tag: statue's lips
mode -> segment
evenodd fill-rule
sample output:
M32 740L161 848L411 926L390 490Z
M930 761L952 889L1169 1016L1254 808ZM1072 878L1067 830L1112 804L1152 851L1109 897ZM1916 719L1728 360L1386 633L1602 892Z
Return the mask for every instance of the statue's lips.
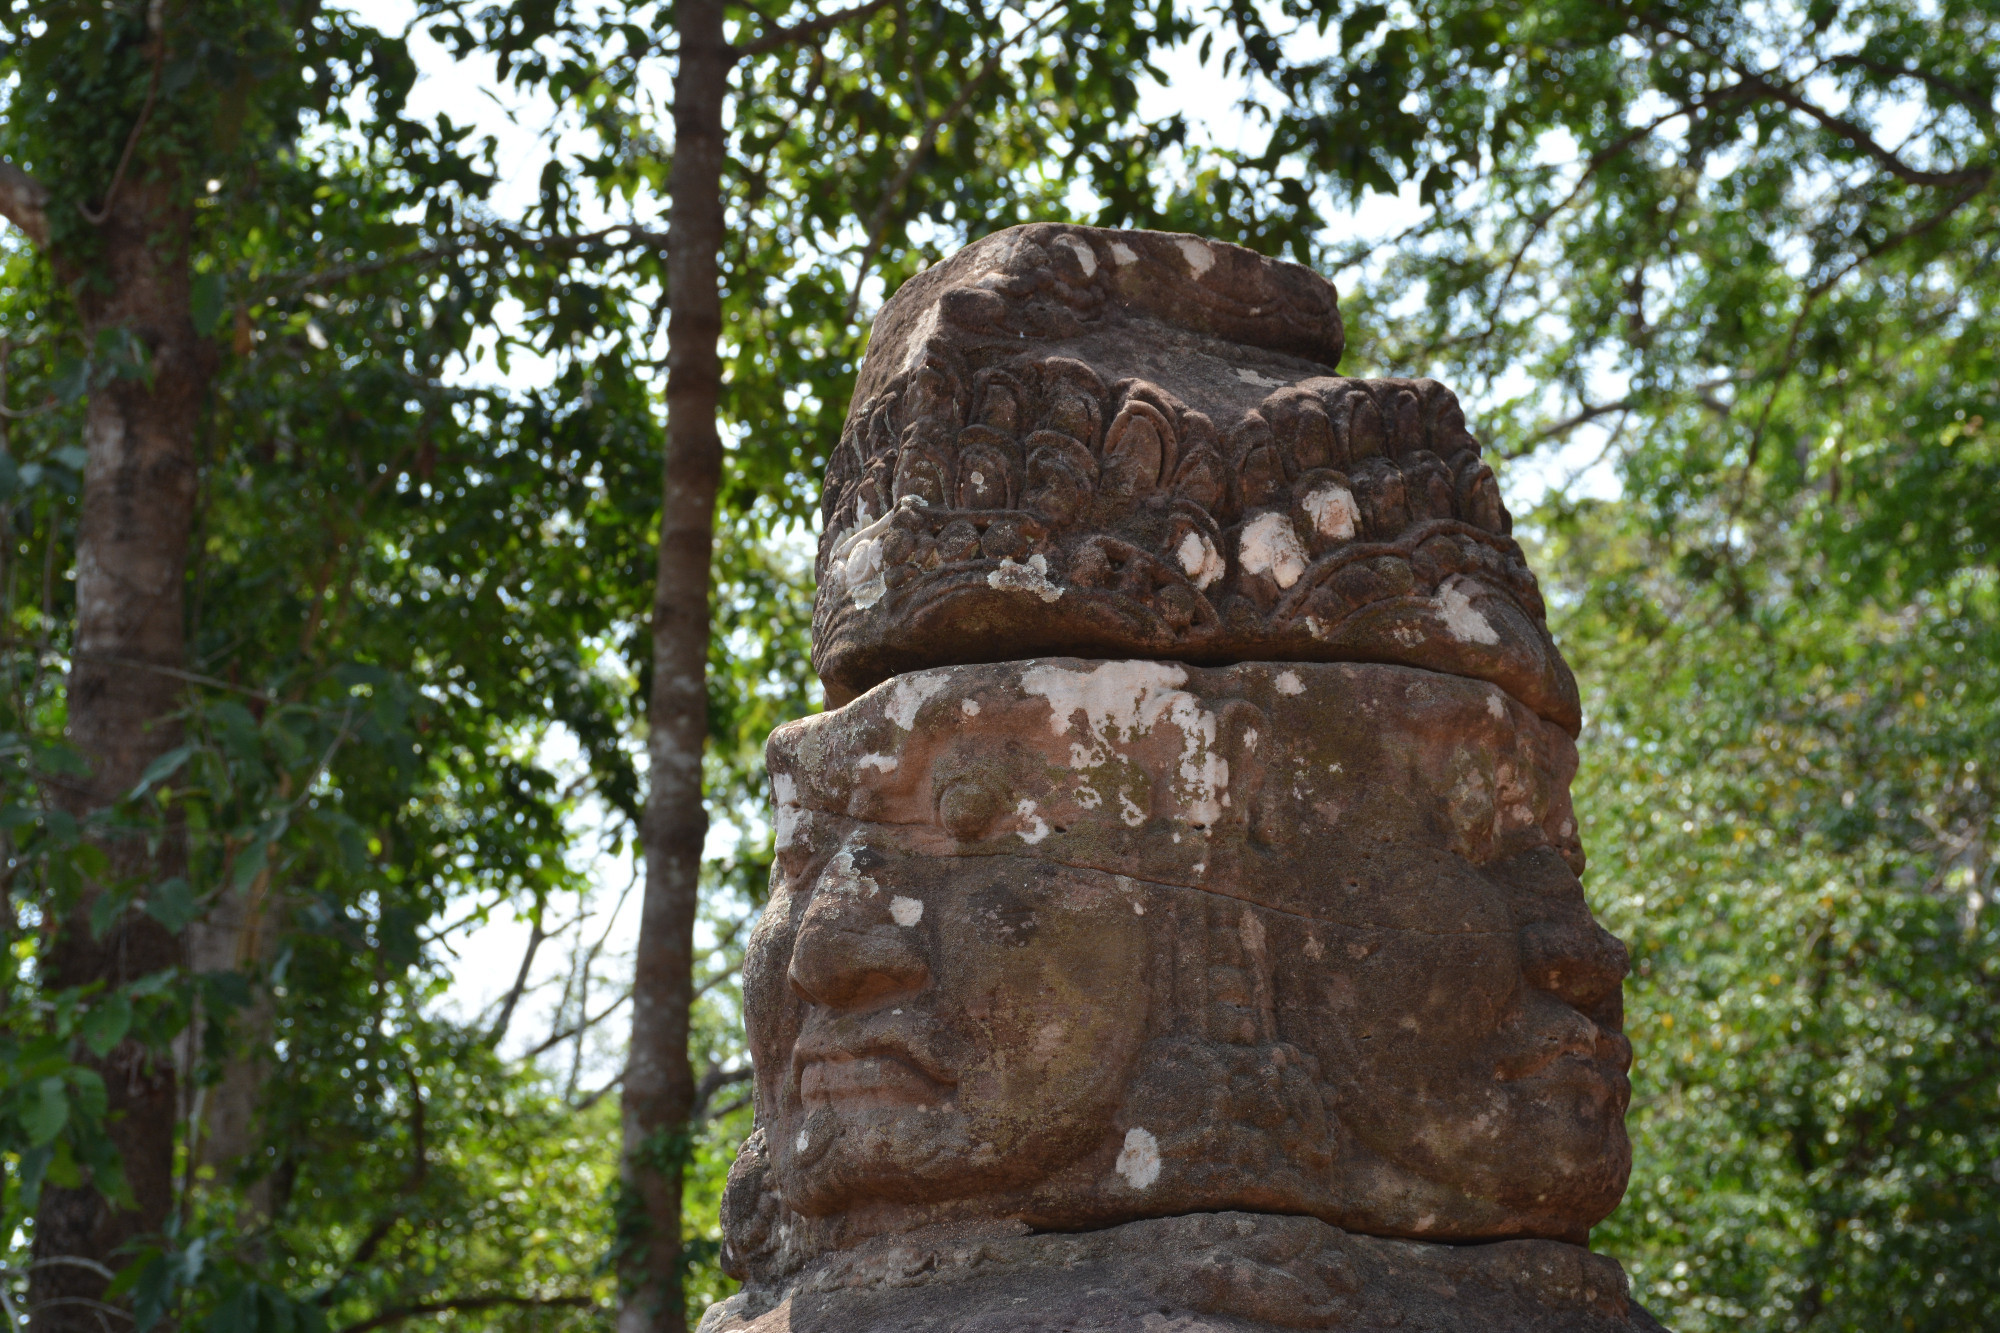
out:
M863 1020L872 1031L857 1032L845 1022L822 1026L810 1023L794 1049L792 1061L800 1100L808 1107L833 1106L847 1108L937 1106L951 1099L957 1079L929 1053L921 1031L908 1032L905 1019L872 1014Z
M1596 1054L1558 1048L1544 1055L1524 1060L1504 1062L1495 1072L1501 1081L1517 1086L1581 1092L1597 1101L1617 1104L1621 1110L1629 1097L1629 1080L1618 1062Z
M933 1107L947 1101L953 1088L919 1071L913 1064L895 1055L879 1053L849 1058L830 1058L811 1061L802 1067L799 1083L801 1100L808 1108L818 1106L866 1109L882 1107Z

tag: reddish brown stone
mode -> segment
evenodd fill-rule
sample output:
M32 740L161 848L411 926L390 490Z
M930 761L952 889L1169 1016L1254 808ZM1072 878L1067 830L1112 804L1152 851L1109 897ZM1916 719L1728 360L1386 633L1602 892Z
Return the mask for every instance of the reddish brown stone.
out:
M1510 1241L1474 1246L1447 1246L1350 1235L1310 1218L1223 1213L1145 1220L1081 1234L957 1230L879 1240L821 1261L783 1292L752 1288L710 1309L700 1333L1263 1333L1283 1329L1395 1330L1399 1333L1662 1333L1658 1324L1630 1299L1626 1277L1615 1261L1557 1241Z
M1218 664L1246 660L1397 662L1492 681L1573 734L1579 724L1575 683L1549 638L1540 603L1496 487L1453 395L1434 381L1335 377L1344 339L1333 287L1307 269L1190 236L1039 224L995 233L905 284L878 318L845 432L827 468L813 660L835 705L893 675L942 664L1057 654Z
M1450 393L1430 381L1337 379L1342 333L1333 288L1306 270L1191 237L1036 225L992 236L908 283L879 318L846 433L829 467L813 657L836 710L780 727L767 748L777 822L773 886L743 969L757 1116L723 1198L726 1264L748 1285L704 1320L705 1333L1084 1330L1184 1333L1335 1327L1583 1333L1658 1329L1628 1298L1618 1265L1581 1247L1626 1186L1629 1045L1621 1033L1625 948L1591 919L1569 790L1578 700L1494 483Z
M1255 663L1208 670L1148 661L1050 659L908 673L836 711L782 726L767 749L779 816L772 896L751 943L744 988L767 1158L729 1208L736 1263L774 1276L871 1236L996 1217L1056 1231L1223 1209L1307 1215L1370 1235L1460 1241L1536 1236L1579 1243L1621 1196L1630 1160L1623 1127L1630 1047L1620 1033L1625 949L1593 923L1576 877L1583 864L1566 788L1576 760L1570 737L1489 683L1388 665Z

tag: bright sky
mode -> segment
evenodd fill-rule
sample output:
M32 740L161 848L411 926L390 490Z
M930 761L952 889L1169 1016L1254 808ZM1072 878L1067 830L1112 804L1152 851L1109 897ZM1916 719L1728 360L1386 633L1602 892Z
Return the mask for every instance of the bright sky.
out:
M454 60L448 51L419 32L411 40L421 76L410 98L410 113L425 120L442 113L498 139L503 176L493 202L502 213L518 212L531 201L545 151L539 137L556 119L554 106L542 98L524 98L498 84L491 59ZM1183 47L1159 63L1169 82L1151 87L1141 101L1141 116L1160 116L1179 108L1189 113L1197 131L1222 146L1236 147L1255 140L1260 130L1237 109L1243 93L1242 79L1223 80L1217 61L1203 68L1192 48ZM488 922L453 938L457 973L444 1005L467 1018L487 1011L513 984L531 931L503 908ZM1596 458L1599 441L1579 437L1565 448L1508 469L1503 481L1516 512L1534 504L1551 485L1567 484L1586 494L1616 495L1617 480ZM636 928L636 892L628 895L623 912L610 910L631 878L630 858L594 854L602 826L587 818L578 822L578 862L598 884L597 916L585 926L593 938L603 937L607 958L629 953ZM560 944L544 948L532 975L537 987L513 1024L504 1050L521 1054L549 1033L570 958ZM351 8L365 20L389 32L405 29L416 11L410 0L350 0ZM1370 200L1365 235L1379 235L1404 227L1418 216L1413 198ZM588 1088L616 1069L623 1014L605 1023L601 1042L588 1059L582 1082ZM544 371L533 359L516 357L508 380L530 384ZM545 750L545 758L570 763L575 747L559 736ZM490 363L467 368L467 379L486 380L498 375ZM1329 219L1330 228L1350 221L1357 236L1364 234L1356 219Z

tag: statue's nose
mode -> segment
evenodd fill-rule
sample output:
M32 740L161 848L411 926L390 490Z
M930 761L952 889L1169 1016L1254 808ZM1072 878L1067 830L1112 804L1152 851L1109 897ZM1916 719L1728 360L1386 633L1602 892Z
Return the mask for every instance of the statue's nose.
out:
M900 924L890 903L908 903L880 889L873 892L847 890L816 892L796 936L789 972L790 986L805 1000L841 1011L875 1007L890 998L920 991L931 978L922 938L914 924Z
M1623 943L1600 927L1585 914L1566 919L1537 921L1526 926L1521 933L1524 966L1529 984L1551 992L1578 1010L1592 1014L1619 995L1622 982L1629 971L1629 956Z

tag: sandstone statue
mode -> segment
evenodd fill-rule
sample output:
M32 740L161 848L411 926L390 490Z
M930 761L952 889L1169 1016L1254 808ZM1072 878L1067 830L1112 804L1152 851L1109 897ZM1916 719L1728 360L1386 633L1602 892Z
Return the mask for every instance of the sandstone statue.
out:
M883 311L827 484L814 650L832 711L782 726L769 741L778 861L744 974L758 1113L724 1197L725 1257L746 1288L705 1318L707 1333L887 1333L891 1330L1653 1329L1615 1264L1586 1245L1626 1187L1629 1045L1620 1032L1625 949L1590 917L1570 796L1579 702L1492 478L1451 394L1434 382L1337 378L1343 333L1332 287L1306 269L1193 237L1044 225L999 232L909 282Z

